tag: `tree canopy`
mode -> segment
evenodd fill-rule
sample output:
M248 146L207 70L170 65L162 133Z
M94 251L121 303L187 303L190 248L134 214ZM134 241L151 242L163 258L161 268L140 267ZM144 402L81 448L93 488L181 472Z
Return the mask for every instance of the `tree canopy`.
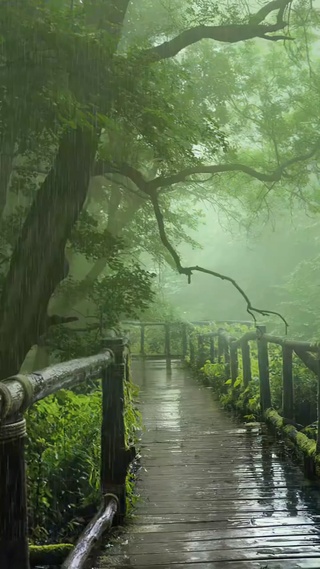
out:
M142 266L141 253L146 252L159 262L166 261L189 278L196 269L230 281L243 296L252 315L256 309L231 275L221 275L212 267L185 266L177 250L184 240L196 246L189 234L201 215L201 204L207 202L242 216L243 224L270 213L270 209L289 206L294 198L308 203L308 209L318 209L317 160L320 147L318 102L319 62L315 54L318 8L303 0L277 0L259 3L170 0L156 5L148 0L22 0L15 3L0 1L1 74L0 103L0 216L1 232L0 361L3 377L17 372L31 347L42 343L50 328L80 318L80 327L91 316L99 329L99 314L104 313L112 326L120 315L132 315L152 299L152 273Z

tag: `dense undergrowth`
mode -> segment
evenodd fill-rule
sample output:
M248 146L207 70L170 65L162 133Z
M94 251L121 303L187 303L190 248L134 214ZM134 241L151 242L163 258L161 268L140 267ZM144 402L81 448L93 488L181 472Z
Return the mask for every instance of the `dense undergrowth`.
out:
M257 348L255 342L250 342L252 380L244 390L243 379L241 349L238 353L239 374L232 388L227 368L224 363L213 363L208 359L200 371L196 363L194 369L206 384L213 388L223 406L230 409L235 409L245 420L252 421L260 419L260 402ZM294 356L293 364L294 388L295 392L294 401L294 410L295 422L304 427L303 432L313 439L316 439L316 428L314 424L317 418L317 378L298 358ZM280 346L269 344L269 366L272 407L282 415L282 354ZM239 327L235 328L225 327L229 333L239 338L247 329ZM204 345L205 353L209 354L209 345L205 340ZM197 357L197 344L194 343ZM200 333L197 329L194 334Z
M27 423L28 429L27 460L30 538L33 543L51 543L65 541L74 541L98 507L100 500L99 482L100 476L100 441L101 419L101 382L93 382L77 393L63 390L37 403L27 414ZM131 382L125 382L125 423L127 448L137 443L137 433L141 428L141 417L135 405L139 389ZM129 512L135 501L133 482L133 474L129 473L127 477L127 499Z

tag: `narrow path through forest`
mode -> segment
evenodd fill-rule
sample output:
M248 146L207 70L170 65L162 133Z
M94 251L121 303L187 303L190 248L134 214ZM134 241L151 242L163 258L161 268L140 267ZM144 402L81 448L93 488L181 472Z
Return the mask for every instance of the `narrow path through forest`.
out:
M142 466L137 487L141 496L133 520L115 546L104 550L95 565L95 569L119 568L150 569L260 569L320 569L320 488L304 477L299 467L285 457L270 435L258 427L244 427L221 408L208 389L198 384L178 362L173 362L170 370L163 361L134 363L134 380L141 385L141 407L146 431L143 437Z

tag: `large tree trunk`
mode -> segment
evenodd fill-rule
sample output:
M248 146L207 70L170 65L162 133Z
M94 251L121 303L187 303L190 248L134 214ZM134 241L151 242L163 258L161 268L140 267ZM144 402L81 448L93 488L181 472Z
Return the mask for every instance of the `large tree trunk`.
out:
M72 227L77 218L85 200L97 144L97 134L89 129L79 129L67 132L61 141L55 163L52 169L36 195L14 250L9 269L0 299L0 379L18 372L28 351L45 331L47 326L47 308L49 300L57 285L65 277L64 249ZM109 64L117 49L123 23L130 0L94 0L94 2L85 1L85 8L93 4L97 10L90 15L90 22L97 28L104 29L114 40L108 55ZM100 109L100 113L107 113L112 103L112 92Z
M54 297L50 303L49 312L61 315L70 315L70 313L80 302L86 298L88 291L96 280L105 270L110 260L108 256L96 260L81 282L81 289L74 293L71 299L69 295L58 295ZM145 201L142 197L134 195L127 198L127 208L119 212L117 207L109 209L108 222L107 228L110 234L114 237L120 237L123 229L128 226ZM78 261L75 257L75 263Z
M84 203L97 146L97 137L93 129L79 129L66 132L61 141L57 156L52 169L37 194L30 210L15 248L0 301L0 379L18 372L26 354L46 329L48 302L57 285L64 276L64 252L66 241Z
M3 141L1 146L0 157L0 218L1 218L6 204L7 198L7 193L9 185L12 169L14 153L14 140L10 139Z

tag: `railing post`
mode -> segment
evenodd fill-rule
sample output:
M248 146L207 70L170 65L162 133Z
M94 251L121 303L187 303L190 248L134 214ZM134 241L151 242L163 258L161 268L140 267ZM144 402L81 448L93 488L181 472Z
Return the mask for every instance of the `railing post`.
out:
M293 373L292 359L293 353L292 348L286 347L288 346L283 346L282 351L282 364L283 383L282 404L283 416L288 419L294 419L294 396Z
M211 335L209 340L210 344L210 359L211 363L214 363L215 359L215 352L214 337L212 336Z
M234 342L230 342L230 362L231 380L232 386L233 386L238 376L238 349Z
M194 366L195 362L195 350L192 336L190 336L189 339L190 357L190 363L192 367Z
M262 416L266 410L271 407L271 395L269 373L268 345L268 344L264 337L266 330L266 326L259 326L257 329L258 362L259 371L260 391L260 405Z
M198 353L197 364L198 368L202 368L205 364L207 357L206 359L206 355L204 345L204 339L203 335L199 335L198 338Z
M118 498L119 504L118 521L122 520L126 512L126 479L130 453L126 450L125 445L124 404L124 378L125 374L124 351L124 344L122 338L109 338L104 341L104 348L109 349L113 352L114 358L114 362L107 367L103 374L102 383L102 416L101 439L101 489L103 494L113 494Z
M140 355L143 357L145 357L145 325L143 324L141 324L140 331Z
M6 421L0 424L0 565L1 569L29 569L28 535L27 518L27 503L25 457L26 420L20 417L19 418Z
M221 333L223 331L221 330L222 329L218 330L218 363L221 363L224 352L224 346L223 337Z
M316 449L316 453L320 455L320 350L317 355L317 368L318 374L317 372L318 378L317 399L317 434Z
M225 363L225 369L226 377L229 378L230 378L231 373L230 366L230 350L229 345L226 339L224 337L223 340L224 357Z
M182 326L182 356L184 360L187 354L187 345L188 341L187 332L187 324L183 323Z
M165 329L165 356L167 360L171 358L170 339L170 325L171 324L167 323L164 325Z
M252 379L251 368L250 347L249 342L245 341L243 341L241 345L242 355L243 380L243 386L245 390L248 387L249 383Z

